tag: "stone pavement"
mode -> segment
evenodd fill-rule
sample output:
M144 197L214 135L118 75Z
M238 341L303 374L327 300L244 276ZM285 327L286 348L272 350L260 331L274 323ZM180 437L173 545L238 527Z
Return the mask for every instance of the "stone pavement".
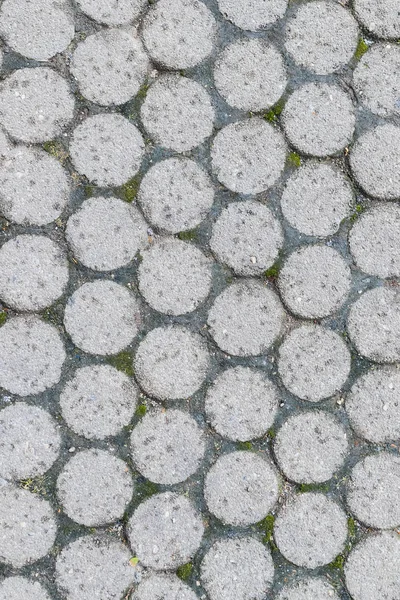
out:
M0 10L0 600L400 600L400 4L394 0L2 0Z

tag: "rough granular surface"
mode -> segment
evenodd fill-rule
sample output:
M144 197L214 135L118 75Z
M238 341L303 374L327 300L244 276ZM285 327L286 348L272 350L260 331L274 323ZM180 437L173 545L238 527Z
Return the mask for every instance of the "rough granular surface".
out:
M203 61L213 51L213 44L216 31L216 23L213 16L204 3L197 0L159 0L148 12L144 22L142 35L146 47L152 59L165 67L173 69L183 69L192 67Z
M148 245L147 225L141 214L135 206L113 197L94 197L83 202L79 210L69 218L66 228L66 238L76 259L86 266L97 271L111 271L127 265L135 256L137 252Z
M383 203L363 213L353 226L350 232L349 238L350 250L358 267L364 272L381 278L400 277L400 207L395 204Z
M53 418L45 411L38 407L29 405L23 402L19 402L0 411L0 476L5 479L19 480L44 474L52 465L58 457L61 443L59 428Z
M355 70L353 76L355 89L361 103L374 113L383 117L388 117L396 115L400 115L400 48L393 44L382 43L372 46L368 52L362 57Z
M221 183L234 192L249 195L259 194L274 185L280 176L285 164L286 152L286 145L282 133L263 120L256 117L227 125L218 133L214 139L211 151L212 167L216 176Z
M119 600L133 583L135 578L135 571L130 564L131 553L128 547L120 542L118 538L107 534L82 536L66 546L58 556L56 563L56 580L59 587L69 600L93 600L93 598L102 598L112 600Z
M371 370L357 379L346 398L345 407L352 427L359 436L376 443L382 443L398 439L400 435L400 404L399 400L400 390L400 373L396 365L386 367L378 367Z
M275 104L284 93L287 83L285 64L281 55L273 46L259 39L244 39L230 45L220 54L214 68L214 79L217 90L229 105L248 111L259 111Z
M340 390L349 376L351 363L350 353L344 341L338 334L331 330L318 325L302 325L289 333L285 338L279 349L278 364L279 374L285 387L292 393L302 399L313 402L317 402L331 396Z
M320 157L334 155L343 150L352 140L355 124L355 112L351 97L337 85L325 83L308 83L296 89L289 98L283 110L282 119L285 132L292 145L305 154Z
M158 597L164 600L194 600L198 599L195 592L175 575L171 574L156 573L152 573L142 580L134 592L131 600L153 600Z
M152 244L150 248L142 252L142 261L139 268L138 275L139 289L144 298L152 308L163 313L177 315L192 312L205 300L209 293L212 281L212 262L193 244L172 238L161 238L156 243Z
M65 50L74 37L75 33L74 21L71 9L68 3L63 0L61 2L53 0L17 0L5 0L1 6L0 15L0 35L10 48L22 55L40 61L44 61Z
M57 481L57 494L66 514L76 522L90 527L107 524L121 518L132 497L133 491L132 477L126 463L109 452L102 450L93 449L82 451L72 457L63 469Z
M1 214L11 221L23 225L45 225L55 220L63 211L69 199L70 193L70 188L67 174L58 161L47 153L37 148L19 145L7 152L0 162L0 208Z
M140 321L140 313L138 301L132 293L125 287L109 280L97 281L83 284L68 300L64 315L64 325L74 344L86 352L94 354L107 355L117 354L132 342L133 338L137 335Z
M27 396L40 393L53 386L60 380L62 366L66 358L64 345L56 328L35 316L18 316L7 321L0 329L0 386L12 393L22 396Z
M135 374L140 386L150 395L162 400L169 399L182 399L187 398L196 392L202 384L206 376L209 366L209 355L205 344L200 336L181 326L169 326L154 329L150 331L140 344L137 350L134 365Z
M141 182L138 195L138 201L145 215L149 222L163 232L175 234L179 232L193 229L206 217L213 203L214 197L214 192L209 175L195 162L183 157L173 157L166 160L158 162L148 170Z
M109 365L93 365L77 369L72 379L67 382L60 395L60 405L63 417L71 428L78 434L90 439L102 439L118 434L122 428L128 425L132 418L137 404L138 390L134 382L124 373Z
M399 37L400 33L400 16L396 0L382 0L378 3L374 0L354 0L354 8L355 14L363 26L376 36L385 39L390 39Z
M354 600L374 600L378 598L393 599L400 596L400 581L398 575L398 567L400 559L400 537L396 531L390 532L376 532L369 535L352 550L345 565L345 580L346 586Z
M134 429L131 436L131 454L134 463L139 472L152 482L170 485L184 481L198 470L205 452L205 440L201 429L190 415L180 410L170 409L147 413Z
M73 118L74 100L69 88L68 82L55 71L48 67L38 67L36 68L23 68L14 72L1 82L0 89L0 122L12 138L28 143L36 143L51 140L60 134Z
M38 560L47 554L53 546L57 531L57 526L52 507L48 501L35 494L11 484L5 484L0 487L0 559L2 563L18 568Z
M304 493L294 497L281 509L275 521L274 530L274 539L281 553L292 563L311 569L331 563L343 550L347 536L347 519L344 510L335 502L322 493Z
M278 431L274 444L274 451L279 465L285 474L290 480L302 483L319 483L329 480L342 465L350 447L345 430L339 421L326 412L320 411L314 412L304 412L290 417Z
M278 600L309 600L313 599L324 600L339 600L339 596L334 588L326 579L310 577L302 579L291 584L285 585L275 598Z
M127 25L138 18L145 5L145 0L77 0L79 8L92 19L99 22L110 26L123 25Z
M158 570L175 570L178 566L189 562L199 548L204 531L204 527L201 518L190 501L185 497L176 493L166 492L161 494L157 494L140 504L131 517L128 524L127 533L132 550L144 566Z
M82 95L91 101L101 105L118 105L126 102L136 95L146 76L149 66L149 61L140 41L132 32L115 29L101 31L87 38L79 44L74 53L71 64L71 72L77 81Z
M0 584L0 600L20 600L23 598L28 598L31 600L50 600L50 596L44 587L37 581L19 576L6 577Z
M212 236L210 240L211 249L219 261L226 264L234 270L237 275L259 275L272 266L277 258L284 241L282 228L278 220L267 206L255 201L231 203L224 209L213 226Z
M351 306L347 322L347 329L351 339L360 354L375 362L384 363L393 363L400 361L400 345L399 341L400 331L400 295L396 288L392 289L383 287L379 287L367 291Z
M301 66L318 74L327 74L338 70L350 61L357 47L358 37L358 29L356 21L350 12L337 3L330 0L317 1L300 4L294 15L288 19L285 31L285 46L294 61Z
M393 124L387 123L376 127L369 130L358 138L350 153L350 166L355 179L367 194L381 200L394 200L400 198L400 127Z
M116 186L123 185L126 181L135 176L140 167L144 152L144 144L142 136L136 126L119 114L97 114L90 117L75 128L69 147L72 160L77 170L95 184L101 186Z
M274 575L274 566L269 549L253 537L236 537L231 539L223 539L218 541L210 548L205 556L201 565L201 580L211 600L229 600L233 598L240 600L246 600L251 598L255 600L263 600L266 594L271 588ZM245 570L242 565L246 565Z
M281 197L281 206L283 214L292 227L296 228L300 232L310 236L326 237L335 234L343 220L350 215L353 203L353 192L349 181L344 173L331 164L312 161L307 161L289 177Z
M69 278L68 263L65 254L59 246L47 237L36 235L20 235L5 243L0 250L0 299L14 309L22 311L38 311L50 305L63 294Z
M227 454L221 456L208 472L205 482L204 493L209 510L219 519L226 524L238 526L247 526L262 520L273 508L277 500L279 480L277 474L269 462L256 453L240 451Z
M262 0L218 0L219 9L224 17L232 22L238 27L245 30L255 31L262 29L268 25L272 24L283 16L287 7L288 0L270 0L266 2Z
M246 441L263 436L273 424L278 408L279 396L278 391L261 370L238 366L226 370L219 375L207 391L205 402L205 411L211 425L221 436L236 441Z
M149 134L156 144L177 152L189 151L205 141L212 134L215 115L208 92L200 84L188 78L175 74L161 76L149 89L141 109L141 118L144 126Z
M293 313L305 318L321 318L336 312L344 302L350 290L351 276L349 267L339 253L331 247L319 245L302 247L289 256L279 273L278 282L279 289L284 303Z
M236 356L246 356L264 354L280 334L285 320L285 312L276 293L269 287L257 280L248 279L233 284L225 289L216 299L208 315L208 325L212 336L217 344L223 351Z
M396 454L382 453L368 456L356 464L352 469L347 487L347 502L352 512L360 522L364 523L368 526L381 529L390 529L400 526L400 506L398 500L400 489L400 457Z

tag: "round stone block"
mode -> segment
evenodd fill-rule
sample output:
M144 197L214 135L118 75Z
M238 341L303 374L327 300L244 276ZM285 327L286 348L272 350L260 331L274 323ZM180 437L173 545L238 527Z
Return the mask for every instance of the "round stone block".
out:
M148 304L157 311L168 314L177 315L188 313L196 309L206 298L210 291L212 280L212 261L208 258L194 245L174 238L160 238L141 254L142 260L138 270L138 278L139 290Z
M49 552L55 541L57 528L54 514L49 502L35 494L10 484L0 486L0 537L1 541L0 558L2 562L15 568L19 568L36 561L44 556Z
M265 376L262 371L240 366L226 370L220 374L208 389L205 401L205 410L212 427L222 436L235 441L245 441L264 436L273 423L278 409L279 398L277 389Z
M147 577L142 580L133 593L132 600L153 600L158 597L164 600L193 600L197 600L197 596L191 588L180 580L176 575L163 573L150 573Z
M344 549L348 532L346 514L338 504L321 493L303 493L291 499L281 510L275 520L274 531L274 539L280 551L285 558L296 565L312 569L325 565L333 561Z
M148 243L147 224L135 206L114 197L93 197L83 202L81 206L68 220L66 230L66 238L75 257L84 265L97 271L110 271L127 265L135 256L137 252L145 247Z
M394 200L400 198L400 127L387 122L387 124L379 125L360 136L353 147L350 154L350 164L352 172L359 185L364 189L366 193L378 199Z
M67 81L50 68L46 67L39 67L35 68L19 68L0 83L0 122L12 137L27 143L37 143L51 140L60 134L73 118L75 102L68 85Z
M345 408L351 424L358 435L374 443L383 443L400 439L400 404L398 400L400 393L400 373L396 366L389 366L372 369L357 379L346 398Z
M185 69L195 66L209 56L212 51L216 30L216 23L212 14L205 4L196 0L161 0L149 8L144 21L142 34L145 45L152 59L163 66L172 69Z
M37 316L19 316L9 319L0 329L0 385L11 393L26 396L40 393L56 384L60 380L62 366L66 357L64 347L56 328L49 324L42 321Z
M118 540L108 535L91 535L80 537L65 547L57 557L56 566L56 580L59 587L69 600L92 600L97 597L111 600L123 598L135 579L135 571L129 562L132 555L128 548Z
M284 239L282 228L279 221L268 207L256 201L247 201L231 203L222 212L213 226L212 235L210 242L211 249L218 260L232 268L239 275L259 275L273 264L277 258L280 249L283 245Z
M350 291L351 275L350 269L340 254L334 249L328 246L316 245L307 245L293 252L284 263L279 273L278 280L278 285L283 301L289 309L295 314L308 319L322 318L338 311Z
M396 598L400 596L400 580L398 576L398 566L400 559L400 538L397 532L381 532L370 535L353 548L345 564L345 578L346 586L354 600L373 600L377 598Z
M216 299L208 314L208 325L212 336L218 345L223 351L236 356L243 356L260 355L266 352L278 337L282 329L285 318L285 312L277 295L262 282L250 279L235 283L226 288Z
M19 576L12 576L4 579L0 584L0 600L21 600L27 598L30 600L50 600L50 596L42 585L37 581Z
M66 514L77 523L90 527L107 524L121 518L132 497L133 489L132 478L128 467L126 463L109 452L95 449L81 451L72 457L64 467L57 480L57 494Z
M58 457L61 441L61 437L56 423L46 411L38 407L29 405L24 402L20 402L0 410L0 476L5 479L20 480L44 474L52 465Z
M339 596L333 586L324 579L320 578L309 577L284 586L278 593L275 600L309 600L313 599L324 600L340 600Z
M9 220L22 225L44 225L53 221L61 214L69 199L70 189L66 172L57 160L39 148L27 147L21 145L9 150L4 160L0 161L0 212Z
M285 36L285 47L296 64L318 74L322 75L337 71L351 60L357 47L359 33L357 23L350 11L343 7L339 3L323 0L298 5L298 10L286 21Z
M187 398L196 392L202 384L206 376L209 366L209 356L206 345L200 336L183 327L176 325L172 325L151 330L139 345L134 361L135 374L140 385L148 394L161 400Z
M210 600L246 600L250 598L256 600L263 600L272 585L274 574L274 565L268 547L252 537L236 537L231 539L227 538L217 541L208 551L201 564L201 580Z
M204 494L209 510L225 524L244 527L262 520L273 508L278 498L279 479L275 470L268 461L253 452L243 451L237 451L220 456L207 474L204 487Z
M292 227L305 234L311 236L326 237L334 234L338 230L343 219L350 215L353 202L353 192L349 181L344 173L331 164L312 161L306 161L288 179L281 198L281 206L283 214Z
M339 86L333 84L312 82L304 84L293 92L286 103L282 113L282 121L285 132L291 144L296 147L299 151L309 155L320 157L338 154L352 141L355 124L355 115L352 100Z
M394 39L400 37L400 16L398 8L397 0L382 0L378 3L374 0L354 0L354 7L355 14L363 26L376 36L385 39Z
M40 61L44 61L65 50L73 38L75 33L73 14L67 2L57 2L53 0L36 0L32 2L28 0L5 0L1 6L0 15L0 34L5 43L16 52L30 58Z
M138 322L140 322L140 314L138 301L128 289L112 281L106 280L98 280L93 282L86 283L76 290L68 300L65 308L64 319L64 325L74 344L86 352L94 354L107 355L116 354L130 344L138 332Z
M95 184L99 186L119 186L136 175L140 167L144 152L144 143L141 135L137 127L120 114L109 113L93 115L89 117L82 123L75 128L69 147L72 160L77 170Z
M287 148L282 133L264 120L257 117L229 124L216 134L211 151L212 167L215 174L221 183L234 192L253 195L265 191L276 183L284 168Z
M69 277L68 261L65 254L61 248L49 238L39 235L19 235L7 242L0 248L0 298L7 305L17 310L24 311L39 311L55 302L64 293Z
M92 19L110 26L122 25L126 25L137 19L141 12L147 4L146 0L77 0L78 7Z
M347 323L347 329L351 339L360 354L373 361L381 363L392 363L400 360L400 349L398 341L400 334L400 293L395 289L381 287L364 292L361 296L350 308Z
M125 31L117 29L108 29L89 36L83 41L79 43L73 55L70 69L72 74L78 83L79 89L83 96L92 102L102 105L119 105L128 101L136 95L145 79L149 66L149 62L140 40L134 35L133 31Z
M398 501L400 489L400 456L384 452L367 456L356 464L351 471L347 487L347 502L352 512L359 521L370 527L382 529L390 529L400 526L400 505Z
M274 47L260 38L254 39L245 38L234 42L223 50L216 61L214 69L214 79L217 90L229 105L248 111L260 111L269 107L276 103L283 94L287 84L286 70L282 56Z
M395 204L382 203L361 214L354 224L349 235L350 250L358 267L366 273L383 278L400 276L400 207Z
M163 409L146 414L131 432L131 453L134 464L141 474L152 482L170 485L184 481L194 473L200 466L205 450L205 442L204 435L194 419L188 414L180 410L172 409Z
M93 365L78 369L72 378L66 384L60 395L60 405L63 416L68 426L78 434L90 439L102 439L118 434L122 428L128 425L134 414L137 403L138 390L135 384L128 376L109 365Z
M193 161L183 157L173 157L157 163L148 170L141 182L137 199L148 221L163 232L172 234L195 228L207 215L213 203L214 195L212 184L207 174Z
M333 395L341 389L350 373L351 359L350 353L345 343L339 335L330 330L318 325L301 325L287 335L279 349L278 364L278 371L284 385L292 393L302 399L313 402L317 402Z
M263 0L218 0L219 9L223 16L234 23L238 27L245 30L256 31L274 23L279 19L283 17L287 7L288 0L269 0L267 3Z
M199 548L204 531L204 527L200 516L186 497L175 493L167 492L154 495L140 504L129 520L127 532L132 550L143 566L157 570L174 570L180 565L189 562Z
M301 483L321 483L329 480L342 465L349 448L346 432L340 422L328 413L320 411L302 413L289 417L279 430L274 443L274 452L279 465L284 473L290 480Z
M203 87L195 81L177 74L166 74L159 77L150 87L141 108L141 118L144 126L149 134L156 144L178 152L188 151L203 143L212 133L215 114L209 95Z
M383 44L375 44L368 51L359 61L353 74L354 87L357 93L360 102L366 107L374 113L383 117L400 116L400 49L397 45Z

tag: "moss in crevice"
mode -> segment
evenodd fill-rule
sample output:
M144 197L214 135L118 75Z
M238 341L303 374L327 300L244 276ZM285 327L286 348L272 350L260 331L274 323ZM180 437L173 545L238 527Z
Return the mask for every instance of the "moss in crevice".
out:
M3 311L0 311L0 327L4 325L7 319L7 313L4 309Z
M290 152L287 157L287 161L289 165L297 168L301 166L301 158L299 154L295 152Z
M253 446L251 442L249 441L245 441L243 442L238 442L236 446L238 451L249 451L253 450Z
M136 409L135 414L135 415L141 418L142 417L146 414L147 410L147 408L146 404L142 403L141 404L140 403Z
M353 213L350 217L350 222L353 222L366 210L363 204L358 203L357 205L356 203L355 209Z
M136 493L138 497L139 497L141 501L159 492L159 486L156 484L148 480L146 480L136 484Z
M177 571L176 572L177 576L183 581L188 581L192 573L193 569L193 563L189 562L178 567Z
M133 353L129 351L125 350L116 355L109 358L108 360L109 364L113 366L118 370L124 373L130 377L134 376L133 361Z
M274 541L273 537L273 533L275 518L272 514L269 514L261 521L257 524L258 528L262 530L263 536L262 541L265 545L269 545L272 551L276 551L277 547Z
M57 159L63 166L69 157L68 153L59 141L48 141L43 143L42 148L52 156Z
M126 202L131 203L135 200L141 183L141 178L137 175L131 179L118 189L118 196Z
M193 229L194 230L190 230L179 232L177 235L178 238L183 241L192 241L196 239L197 235L197 230Z
M283 260L281 253L271 267L264 272L264 277L273 281L275 281L278 277L282 266Z
M356 50L354 55L357 60L360 60L362 56L366 53L369 47L368 45L362 37L360 37Z
M264 114L264 119L271 123L276 123L282 112L285 105L285 101L282 97L280 100L269 109L267 113Z
M316 492L320 492L325 493L329 491L329 484L325 483L302 483L298 485L297 490L299 493Z

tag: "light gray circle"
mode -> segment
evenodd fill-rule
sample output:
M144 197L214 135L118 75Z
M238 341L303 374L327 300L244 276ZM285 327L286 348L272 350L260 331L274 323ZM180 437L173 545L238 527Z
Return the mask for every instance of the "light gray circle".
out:
M219 9L224 17L232 22L238 27L245 30L256 31L274 23L279 19L283 17L288 4L288 0L270 0L266 3L265 0L218 0Z
M142 579L137 587L134 591L131 600L153 600L156 598L161 598L164 600L197 600L197 597L195 593L189 586L184 583L174 574L160 573L150 573L149 575Z
M146 5L146 0L77 0L79 8L92 19L110 26L126 25L137 19Z
M325 579L313 577L309 577L284 586L278 593L275 600L340 600L339 596L333 586Z
M216 299L208 314L208 325L212 336L218 345L223 351L236 356L243 356L260 355L266 352L278 337L282 329L285 318L285 312L276 293L259 281L250 279L235 283L226 288Z
M318 325L302 325L287 334L279 349L278 362L278 371L284 385L292 393L302 399L312 402L318 402L333 395L341 389L350 373L351 361L350 353L345 343L337 333Z
M361 24L373 34L384 39L394 39L400 37L400 17L397 0L380 0L378 4L375 0L354 0L354 9L356 17L360 20Z
M44 587L37 581L19 576L13 576L7 577L0 583L0 600L21 600L26 598L30 600L50 600L50 597Z
M209 355L204 341L198 334L178 325L165 326L152 329L141 342L138 347L134 361L135 375L141 387L150 395L162 400L187 398L196 392L202 384L206 376L209 366Z
M282 133L264 120L257 117L229 124L217 133L214 139L211 150L212 168L219 181L229 189L234 192L254 195L265 191L276 183L284 168L287 148Z

